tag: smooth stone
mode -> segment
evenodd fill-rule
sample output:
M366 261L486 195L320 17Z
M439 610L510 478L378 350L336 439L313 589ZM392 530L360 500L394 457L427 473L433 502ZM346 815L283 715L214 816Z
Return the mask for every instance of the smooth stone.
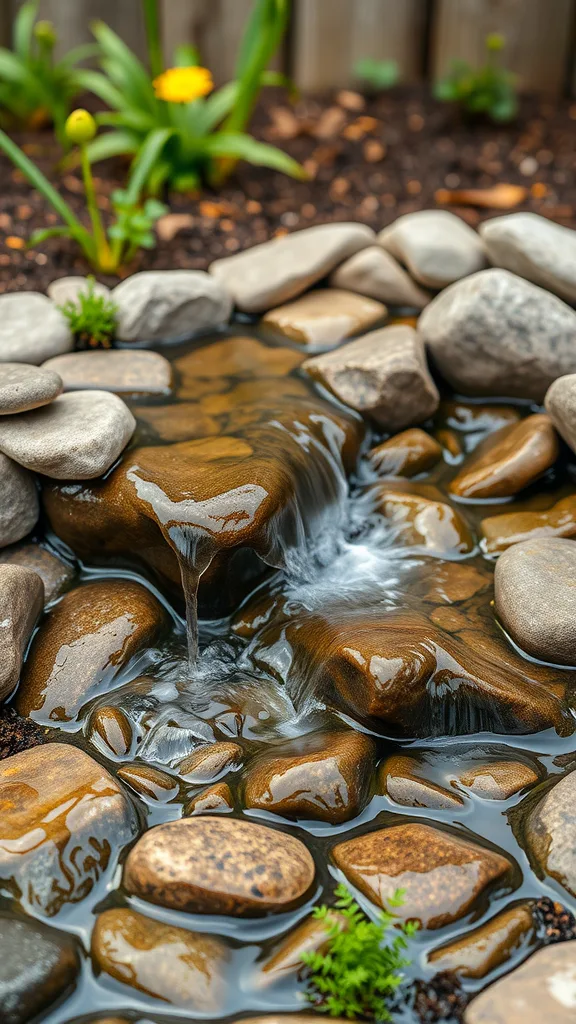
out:
M186 806L183 813L184 816L190 816L202 814L228 813L234 809L234 803L232 794L230 788L227 783L221 782L213 785L195 796Z
M23 412L46 405L55 399L61 392L63 388L63 382L57 372L41 367L34 366L27 363L6 363L0 363L0 415L8 415Z
M122 709L109 705L104 705L97 708L91 716L88 735L91 742L108 757L111 753L115 758L122 758L127 756L131 750L134 737L132 725L128 717Z
M534 414L491 435L478 446L449 485L449 493L469 499L503 498L513 496L537 479L553 465L559 454L558 439L550 418L544 414Z
M163 405L131 406L132 411L136 418L140 427L144 425L151 437L151 444L157 443L159 439L168 443L175 443L193 440L218 435L220 428L219 420L203 411L199 403L193 402L178 402L177 404Z
M423 312L418 323L419 334L443 376L456 391L466 394L516 397L542 402L549 386L558 377L576 370L576 351L573 340L576 333L576 312L556 297L506 270L488 269L454 284L437 296Z
M107 298L111 295L110 288L100 282L94 281L90 282L87 277L77 276L67 276L55 280L50 283L46 289L49 297L57 306L62 306L69 302L76 304L80 294L88 294L90 290L91 283L93 296Z
M39 516L40 507L37 487L33 476L25 469L6 455L0 452L0 548L4 548L22 539L35 527Z
M311 349L319 349L332 347L344 339L366 330L385 317L388 310L383 304L354 293L334 288L323 288L311 291L295 300L270 310L263 318L263 325Z
M576 374L568 374L558 378L552 383L547 392L544 400L545 407L555 427L572 450L576 452Z
M475 997L465 1011L464 1024L543 1024L573 1024L576 1007L576 963L574 950L570 941L552 945L538 951L520 966L495 982Z
M483 536L482 545L487 554L497 554L514 545L524 542L537 542L557 538L570 538L576 536L576 496L569 496L555 503L549 510L543 512L533 511L521 511L489 516L481 522L481 531Z
M411 307L421 310L430 300L430 296L420 288L416 284L397 261L389 253L376 244L364 249L353 255L332 273L328 282L332 288L340 288L367 296L388 305Z
M452 971L463 977L481 978L510 959L520 946L524 946L535 938L535 925L530 907L525 903L501 912L479 927L432 951L428 957L428 962L439 972Z
M247 821L209 817L185 818L160 825L147 831L130 852L125 864L124 886L130 894L172 910L199 913L250 916L287 911L301 903L314 881L315 867L311 855L301 842L289 834Z
M438 417L439 421L453 432L457 433L459 441L463 450L468 453L476 449L480 443L501 429L519 423L521 417L520 410L514 407L491 403L489 404L468 402L461 400L445 400L440 403Z
M217 937L188 930L148 918L132 910L122 908L106 910L97 917L92 936L91 949L93 958L98 967L118 981L165 1003L193 1012L214 1013L222 1009L226 1001L226 974L228 967L229 952L225 944Z
M337 845L333 850L334 860L349 882L380 907L386 908L389 900L398 888L405 890L404 904L393 912L404 920L418 920L424 928L435 929L451 923L468 913L487 888L497 882L503 882L512 865L506 857L458 836L424 824L410 822L366 833Z
M336 911L330 911L325 919L309 917L275 945L270 953L260 965L258 971L251 980L253 989L261 990L282 982L289 978L296 978L302 968L302 954L313 952L325 952L330 942L329 930L337 924L341 931L347 929L347 919Z
M527 852L533 866L540 877L551 876L573 896L576 896L576 773L570 772L553 784L534 805L532 796L528 798L528 810L524 814L522 804L519 810L521 814L521 841Z
M436 210L424 210L402 216L378 234L378 243L394 257L406 266L412 277L422 285L435 289L441 289L460 279L483 269L487 262L485 250L480 238L463 220L448 211Z
M417 759L406 755L397 754L391 756L380 766L378 774L378 790L398 804L404 806L438 809L457 810L462 807L464 802L461 797L428 779L423 776L423 767Z
M492 264L510 271L557 295L568 303L576 303L576 232L553 222L549 219L530 212L520 212L491 219L483 223L479 230Z
M188 782L198 784L217 781L223 774L236 769L241 765L243 758L243 751L241 745L231 742L219 742L201 747L177 764L178 775Z
M136 427L136 420L121 398L104 391L82 391L62 395L48 406L26 413L0 419L0 450L28 469L56 479L90 479L101 476L111 467L128 443Z
M172 800L179 794L179 780L159 769L149 765L137 764L130 764L118 769L117 776L132 790L147 801L164 803Z
M80 960L75 942L70 936L32 920L16 918L0 913L0 1018L3 1024L24 1024L49 1009L52 1004L73 987L80 970Z
M31 635L44 604L44 587L41 578L32 570L20 566L3 564L0 568L0 700L4 700L12 693L19 679L24 655Z
M356 223L336 223L314 226L252 247L240 253L212 262L208 271L233 297L236 306L245 313L260 313L298 296L312 285L326 276L340 263L350 256L374 243L375 233L370 227Z
M370 490L377 510L389 523L395 544L423 547L439 554L459 553L464 555L474 549L474 540L470 529L462 514L442 499L442 495L435 487L424 484L407 484L380 483Z
M53 917L67 904L76 903L88 896L122 848L133 840L138 830L135 814L119 785L100 764L72 744L47 743L9 757L0 763L0 877L3 887L34 912Z
M409 478L429 470L442 458L442 447L437 441L424 431L419 428L410 428L383 442L370 450L367 457L371 465L380 477L397 476Z
M24 291L5 294L0 296L0 362L41 364L51 357L73 350L74 342L67 320L50 299L41 293Z
M422 422L435 412L439 403L439 394L427 368L424 349L413 328L405 325L391 325L371 332L358 339L329 352L311 358L303 364L302 369L322 384L346 405L371 418L384 430L394 432Z
M247 808L268 811L285 817L325 821L338 825L357 816L363 808L368 798L375 754L374 742L363 733L348 730L329 733L317 733L273 747L250 763L244 783L244 803Z
M127 278L113 289L111 297L118 308L118 323L116 335L119 341L169 343L188 338L197 333L210 331L227 323L232 310L232 300L227 290L216 280L205 272L190 270L163 270L157 271L142 271Z
M535 785L539 780L537 772L531 767L523 762L510 760L506 761L502 760L472 766L459 772L458 779L461 784L470 789L472 793L484 799L497 800L505 800L521 790Z
M66 392L87 389L109 391L119 394L123 393L142 394L169 394L172 377L171 364L160 354L152 351L140 350L131 351L121 350L100 350L96 351L77 352L56 357L44 364L43 369L50 369L61 377Z
M59 557L39 544L32 542L15 544L0 550L0 563L17 566L32 570L42 579L44 586L44 600L47 605L60 596L74 578L75 572L73 568Z
M131 658L144 648L153 646L166 624L165 611L155 596L141 584L128 580L103 580L84 585L69 592L47 615L35 637L27 658L16 700L17 711L43 724L70 721L90 698L104 691Z
M521 650L540 660L556 664L576 665L576 591L574 585L576 570L576 544L570 540L561 538L538 538L514 545L502 554L496 563L494 583L496 612L504 627Z

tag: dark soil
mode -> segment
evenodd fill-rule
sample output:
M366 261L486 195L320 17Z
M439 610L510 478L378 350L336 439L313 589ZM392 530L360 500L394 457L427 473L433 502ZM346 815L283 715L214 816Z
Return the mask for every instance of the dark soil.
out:
M12 708L0 707L0 761L12 755L43 743L46 737L46 731L30 719L22 718Z
M534 904L533 911L539 926L539 936L544 945L547 945L562 941L576 940L576 919L572 913L559 902L555 902L546 897L542 897Z
M462 1024L464 1011L470 998L465 994L457 977L453 972L445 971L437 974L428 981L416 981L414 988L414 1010L418 1020L424 1024L437 1024L437 1022L446 1022L446 1024Z
M142 253L129 270L176 268L205 269L211 261L277 235L326 221L356 220L380 229L403 213L439 205L435 193L445 189L488 188L501 182L525 186L525 200L515 208L537 212L572 227L576 205L576 102L523 99L518 120L509 126L467 122L453 107L439 104L423 89L398 89L371 99L344 92L321 100L302 100L292 108L283 95L273 89L265 96L255 116L254 134L281 147L306 165L311 180L300 183L266 169L240 165L234 177L216 195L207 190L200 196L170 196L172 216L159 226L163 236L155 250ZM0 291L44 288L55 277L89 270L71 243L55 240L28 251L24 242L34 229L58 222L57 218L6 159L0 158ZM58 155L47 132L18 138L79 213L83 211L82 187L77 172L58 175L53 168ZM95 165L103 214L109 209L109 194L124 181L125 165L119 161ZM507 211L461 204L451 208L474 226L482 219Z

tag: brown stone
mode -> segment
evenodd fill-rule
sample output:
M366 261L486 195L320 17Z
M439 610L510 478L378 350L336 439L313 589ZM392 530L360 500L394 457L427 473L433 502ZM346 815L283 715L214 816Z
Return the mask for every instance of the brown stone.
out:
M215 1013L224 1007L226 1000L226 975L229 952L222 940L207 934L202 934L159 922L129 909L108 909L98 916L92 936L91 952L95 962L99 968L120 982L172 1005L189 1011Z
M474 998L465 1011L464 1024L557 1024L573 1024L576 1007L576 961L572 943L564 942L549 946L536 952L523 964L491 985Z
M514 495L534 481L553 465L558 456L559 448L557 436L550 418L543 414L535 414L497 432L482 442L449 485L450 492L461 497L472 499L503 498Z
M39 575L44 584L44 598L46 605L61 595L75 576L75 570L58 556L35 542L21 542L0 550L0 562L12 565L18 565L32 570Z
M559 501L546 511L519 511L496 515L485 518L480 525L483 536L483 545L488 554L496 554L516 544L541 538L576 538L576 496L569 496Z
M424 431L419 428L412 428L398 434L375 447L367 454L372 466L380 476L392 476L411 477L429 470L433 466L442 458L442 449L440 444Z
M419 920L424 928L438 928L457 920L469 911L488 886L504 878L512 866L507 858L467 840L433 827L415 822L398 825L363 834L337 845L333 851L334 860L351 883L380 907L385 907L398 888L405 890L404 904L395 911L403 920Z
M303 354L290 348L270 347L251 337L238 336L217 341L209 346L197 349L175 360L174 368L180 379L177 395L181 399L197 399L208 393L217 393L228 389L232 380L236 381L285 377L304 361Z
M121 767L117 773L118 777L135 792L146 800L156 802L167 802L175 798L179 792L179 783L177 779L165 772L152 766L139 764L132 764Z
M43 1017L53 1004L69 993L74 986L81 967L77 944L72 936L45 926L34 920L0 912L0 1020L5 1024L25 1024L32 1019Z
M243 750L238 744L230 742L218 742L197 749L178 764L177 768L179 775L188 782L195 783L215 782L222 774L240 767L243 757Z
M520 904L498 914L479 927L434 950L428 955L428 960L437 972L452 971L464 977L481 978L510 959L519 946L534 938L535 926L530 907L526 904Z
M299 343L313 349L332 347L344 339L366 330L385 317L387 312L386 306L381 303L354 293L335 288L323 288L309 292L294 301L271 310L263 317L263 324Z
M183 401L173 405L147 406L137 406L132 408L141 430L143 426L152 436L153 443L158 438L167 443L174 443L212 436L218 434L220 427L218 420L204 412L199 403Z
M532 864L541 878L549 875L562 885L572 896L576 896L576 772L570 772L558 781L535 803L529 798L527 811L521 806L518 813L520 820L519 832Z
M459 781L476 795L484 799L499 800L504 800L523 789L534 785L538 782L539 776L533 768L523 762L502 760L472 766L459 773Z
M399 754L390 756L380 767L378 777L379 791L389 796L395 803L406 806L457 810L462 807L464 802L461 797L424 777L423 767L416 758Z
M509 405L476 403L468 402L462 399L455 400L443 400L440 404L437 418L439 423L459 435L462 441L465 452L470 452L488 437L508 426L518 424L521 418L519 409Z
M445 501L441 500L442 496L436 488L423 484L396 484L387 482L375 486L371 491L377 510L389 521L396 543L427 548L441 554L455 553L464 554L474 550L474 538L462 514Z
M253 988L262 989L282 982L287 978L296 977L302 968L302 954L313 952L325 952L329 942L329 930L336 924L341 930L347 928L347 920L340 913L331 911L326 919L308 918L275 945L271 952L259 966L259 970L253 980Z
M172 374L170 363L160 353L143 350L131 351L123 350L96 350L98 351L76 352L52 358L43 365L43 369L48 369L57 373L62 379L65 391L92 389L111 391L118 394L167 394L170 390Z
M202 814L227 813L234 809L234 802L230 788L227 783L222 782L214 784L195 796L186 806L184 810L184 816L190 816Z
M107 755L111 753L116 757L125 757L131 750L133 739L133 732L131 722L125 713L119 708L108 705L104 705L97 708L91 716L88 735L91 741Z
M296 907L307 894L314 880L314 863L306 847L292 836L252 822L201 816L165 823L149 830L131 850L125 864L124 885L129 893L167 908L186 912L250 916L271 912L279 913Z
M44 603L44 589L42 579L33 571L18 565L0 564L0 701L10 696L16 685L20 675L24 653Z

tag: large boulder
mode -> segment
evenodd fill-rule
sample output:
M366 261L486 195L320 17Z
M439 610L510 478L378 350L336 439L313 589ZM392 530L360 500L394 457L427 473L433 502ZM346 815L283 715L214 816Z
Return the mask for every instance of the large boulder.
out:
M518 212L489 220L480 226L480 234L485 244L490 261L496 266L506 269L554 293L567 302L572 303L576 302L576 231L557 224L549 219L530 212Z

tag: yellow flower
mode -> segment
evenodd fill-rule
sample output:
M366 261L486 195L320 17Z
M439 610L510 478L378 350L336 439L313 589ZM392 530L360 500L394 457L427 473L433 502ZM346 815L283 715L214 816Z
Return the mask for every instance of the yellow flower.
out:
M213 82L211 72L205 68L194 66L176 67L168 69L153 81L156 97L171 103L187 103L206 95L213 89Z
M80 108L73 111L69 116L65 124L65 133L68 140L76 144L82 145L90 141L95 137L97 130L96 122L91 114L84 109Z

